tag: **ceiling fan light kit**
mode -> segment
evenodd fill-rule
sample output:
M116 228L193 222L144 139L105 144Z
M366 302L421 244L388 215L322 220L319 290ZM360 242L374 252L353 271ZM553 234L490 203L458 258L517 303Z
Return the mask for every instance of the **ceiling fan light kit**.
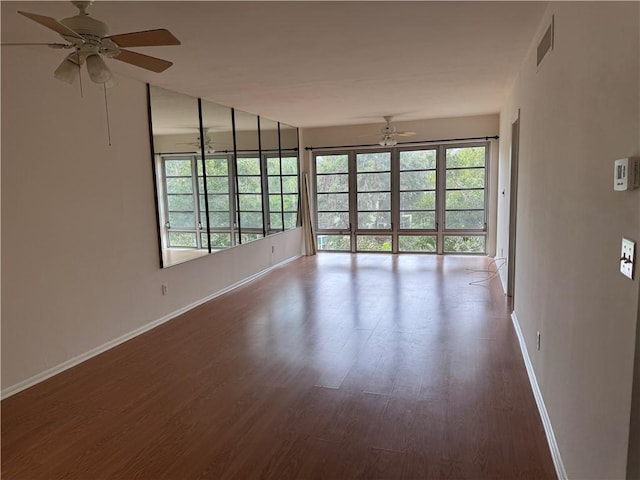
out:
M172 62L124 49L124 47L136 47L180 45L180 41L166 29L158 29L108 36L108 27L105 23L90 16L87 12L93 1L71 1L80 10L77 15L57 21L53 18L28 12L18 11L23 16L59 34L67 43L46 43L40 44L59 49L74 49L73 53L67 56L54 72L55 78L72 84L79 75L80 67L85 64L90 78L94 82L108 87L114 84L113 75L104 61L105 57L117 60L158 73L162 72L171 66ZM7 45L35 45L32 43L16 43Z
M87 57L86 62L87 66L87 70L90 78L93 82L101 84L103 83L107 84L112 78L112 74L99 54L93 54L88 56Z
M74 83L79 74L79 70L80 66L78 63L73 61L71 57L76 56L76 54L72 53L64 59L54 72L54 77L59 80L63 81L70 84Z

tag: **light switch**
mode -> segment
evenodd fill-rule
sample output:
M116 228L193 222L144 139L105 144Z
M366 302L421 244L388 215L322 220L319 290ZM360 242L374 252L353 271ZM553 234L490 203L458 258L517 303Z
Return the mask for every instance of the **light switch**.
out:
M636 261L635 254L635 242L627 238L623 238L622 243L620 263L620 272L631 280L634 276L635 265Z

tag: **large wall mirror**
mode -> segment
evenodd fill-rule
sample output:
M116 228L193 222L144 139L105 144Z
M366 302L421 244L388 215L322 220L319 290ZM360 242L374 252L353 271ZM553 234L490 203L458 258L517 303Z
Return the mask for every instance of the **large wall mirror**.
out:
M162 267L166 267L251 241L298 226L299 161L297 128L228 107L153 86L148 86L150 125L153 142L153 162L156 184L160 250Z

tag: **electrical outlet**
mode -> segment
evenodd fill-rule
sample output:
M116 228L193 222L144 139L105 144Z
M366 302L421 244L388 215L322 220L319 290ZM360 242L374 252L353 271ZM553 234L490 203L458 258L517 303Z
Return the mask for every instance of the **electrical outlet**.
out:
M162 295L164 296L168 294L168 285L166 284L162 284Z
M541 345L541 336L540 331L537 331L536 344L537 350L540 351Z
M620 261L620 272L628 278L633 280L636 260L635 255L635 242L627 238L623 238L622 241Z

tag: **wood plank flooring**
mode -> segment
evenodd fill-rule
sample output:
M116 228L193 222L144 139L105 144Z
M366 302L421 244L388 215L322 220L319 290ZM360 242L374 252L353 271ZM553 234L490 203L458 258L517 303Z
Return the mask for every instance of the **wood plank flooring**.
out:
M418 255L324 254L296 261L84 363L2 402L2 477L6 479L296 479L555 478L555 472L499 281L477 286L468 283L487 277L488 259L477 257L443 257Z

